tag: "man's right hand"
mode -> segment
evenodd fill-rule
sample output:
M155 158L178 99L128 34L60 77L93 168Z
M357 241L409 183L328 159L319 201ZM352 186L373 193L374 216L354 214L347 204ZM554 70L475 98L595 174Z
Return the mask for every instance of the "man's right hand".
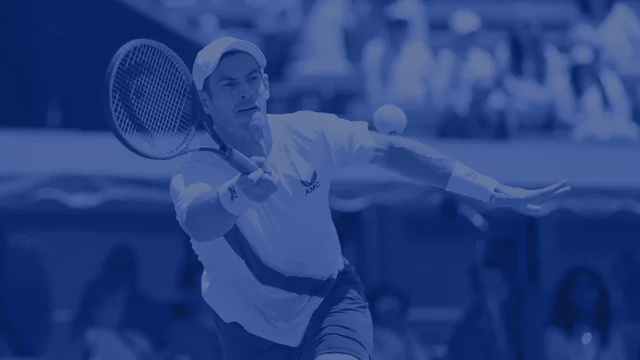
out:
M237 185L244 195L254 202L261 203L267 200L278 188L278 181L271 172L268 167L266 159L261 157L253 157L251 158L259 167L259 169L247 175L242 175L238 178Z

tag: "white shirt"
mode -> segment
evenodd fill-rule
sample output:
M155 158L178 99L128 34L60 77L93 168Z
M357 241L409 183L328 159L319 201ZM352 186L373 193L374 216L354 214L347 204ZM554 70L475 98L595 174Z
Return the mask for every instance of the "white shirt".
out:
M417 104L421 105L427 102L429 91L429 81L432 70L433 60L431 51L424 42L416 41L407 41L401 48L399 52L392 60L390 64L384 64L388 48L387 43L382 39L377 38L368 42L363 51L363 69L371 102L377 107L386 103L405 104ZM389 67L388 77L385 82L383 71L384 67Z
M634 9L627 4L619 2L616 2L610 12L601 23L596 26L586 23L580 24L573 29L573 34L577 39L592 42L603 50L605 58L612 61L616 64L624 64L625 61L633 60L637 52L636 48L638 39L640 39L640 20Z
M366 163L372 159L374 144L366 122L350 122L329 114L304 111L291 114L267 116L273 136L273 146L268 158L269 165L279 179L279 188L267 201L250 210L239 218L236 225L245 237L229 236L238 233L231 230L226 239L191 239L192 247L205 268L203 276L203 297L225 322L237 322L248 332L270 341L294 347L299 345L312 315L323 300L323 294L344 265L337 233L333 224L328 199L330 183L337 169L351 164ZM183 218L185 209L198 190L190 190L186 185L203 182L215 190L238 173L216 155L207 153L194 153L172 181L171 194L179 221ZM316 284L317 292L293 291L294 283Z
M344 33L351 25L353 21L349 1L343 0L320 0L314 3L309 15L305 20L298 46L298 59L291 66L291 76L308 75L345 76L351 74L352 68L348 56Z
M402 7L404 12L406 12L406 19L408 20L409 24L408 34L410 39L415 41L429 43L429 29L428 12L427 7L423 0L396 0L396 6Z
M473 47L468 50L465 58L459 58L457 54L452 50L448 48L440 50L436 58L436 63L432 78L432 88L434 95L434 101L437 108L441 108L447 105L454 105L458 113L465 116L469 111L469 107L473 97L473 90L475 86L480 85L488 86L497 78L498 72L498 67L492 55L485 50L477 47Z

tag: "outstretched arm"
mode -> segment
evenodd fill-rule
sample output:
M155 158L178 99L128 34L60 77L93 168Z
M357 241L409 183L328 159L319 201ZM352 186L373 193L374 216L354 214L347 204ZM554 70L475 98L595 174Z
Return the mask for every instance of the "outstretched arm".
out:
M315 113L308 113L307 120L313 129L319 130L323 136L334 165L339 168L355 164L372 163L399 174L452 192L498 206L513 207L528 211L537 211L540 204L570 190L565 180L541 189L529 190L504 185L471 169L460 162L450 158L425 144L405 137L385 135L370 131L366 122L357 121L353 122L341 119L334 115Z
M498 206L515 207L530 211L535 211L539 209L539 204L570 190L565 180L542 189L530 190L506 186L491 178L478 173L460 162L450 158L425 144L411 139L397 136L389 136L371 132L371 136L375 145L372 163L399 174L452 192Z

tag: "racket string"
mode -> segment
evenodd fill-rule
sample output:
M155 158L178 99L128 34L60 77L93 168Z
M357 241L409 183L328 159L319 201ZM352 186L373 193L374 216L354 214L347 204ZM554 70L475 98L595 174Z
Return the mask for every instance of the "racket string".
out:
M180 70L181 60L160 48L155 46L143 44L129 51L118 67L113 81L111 102L114 121L125 139L146 153L156 156L168 156L180 150L191 140L194 130L192 85L190 75Z

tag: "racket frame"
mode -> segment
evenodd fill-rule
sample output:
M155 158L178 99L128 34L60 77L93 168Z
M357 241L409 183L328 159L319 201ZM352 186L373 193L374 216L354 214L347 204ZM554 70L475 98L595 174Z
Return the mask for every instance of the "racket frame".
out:
M155 40L141 38L130 41L121 46L112 58L106 72L105 81L104 107L110 129L116 138L130 151L142 157L155 160L169 160L196 151L212 152L219 156L241 173L248 174L258 169L257 164L224 142L215 130L209 119L204 120L203 117L210 116L204 112L199 95L189 71L182 59L172 50L167 46ZM188 74L191 81L190 86L192 101L192 112L193 116L191 120L190 133L183 141L183 148L166 156L152 155L138 149L130 143L114 121L113 112L113 82L116 69L126 57L126 55L131 49L142 45L149 45L158 47L171 56L175 57L176 62L183 73ZM197 128L201 123L220 148L198 146L194 147L189 146L197 134Z
M167 46L154 40L141 38L132 40L122 45L113 56L107 69L105 77L105 81L104 106L108 124L111 131L122 144L129 150L138 155L149 159L158 160L167 160L188 153L187 148L196 136L196 131L202 110L198 94L193 83L190 88L192 99L192 110L195 115L191 122L189 134L183 141L182 149L165 156L157 155L153 155L143 151L131 144L114 121L113 106L113 86L116 73L115 71L133 48L144 45L156 46L168 54L175 57L179 66L183 67L182 71L189 73L183 61Z

